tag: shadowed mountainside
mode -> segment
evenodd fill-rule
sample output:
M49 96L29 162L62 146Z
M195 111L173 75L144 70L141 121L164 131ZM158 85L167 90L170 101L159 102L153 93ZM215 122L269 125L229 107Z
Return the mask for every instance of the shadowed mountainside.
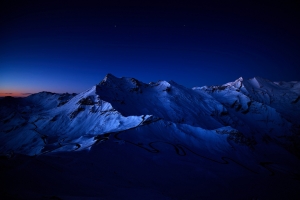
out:
M84 198L124 199L128 198L169 199L205 199L218 198L251 199L290 198L299 197L300 175L299 149L300 143L299 135L300 131L300 82L273 82L257 77L247 80L240 78L235 81L219 86L206 86L189 89L172 81L160 81L147 84L132 78L117 78L109 73L99 84L79 94L57 94L46 92L37 93L25 98L17 98L7 97L0 99L0 127L1 179L6 182L2 196L6 198L30 199L35 198L59 198L63 199Z

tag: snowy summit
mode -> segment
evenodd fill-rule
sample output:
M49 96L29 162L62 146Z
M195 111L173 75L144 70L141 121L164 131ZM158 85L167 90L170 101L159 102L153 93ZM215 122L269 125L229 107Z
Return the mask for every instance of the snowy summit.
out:
M55 198L64 199L218 199L299 199L300 193L300 82L274 82L258 77L247 80L241 78L223 85L187 88L173 81L158 81L147 84L133 78L118 78L108 73L100 83L79 94L58 94L47 92L36 93L25 98L7 97L0 99L0 125L1 181L5 182L0 198L23 199Z

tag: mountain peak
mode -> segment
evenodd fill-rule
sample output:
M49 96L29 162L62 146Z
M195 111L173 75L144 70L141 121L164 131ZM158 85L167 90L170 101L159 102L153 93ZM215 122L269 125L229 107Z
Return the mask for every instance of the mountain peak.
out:
M42 194L34 191L42 183L47 195L58 194L77 198L71 189L75 187L81 188L79 199L91 196L98 198L127 198L142 198L148 195L148 190L151 199L181 198L196 199L203 197L211 197L211 193L217 185L225 189L212 198L225 198L242 199L252 197L290 199L299 193L298 189L300 173L300 149L299 142L300 122L300 82L281 82L276 84L261 78L245 80L241 77L232 82L222 85L190 89L174 82L162 80L147 84L134 78L126 77L117 77L108 73L101 82L90 89L78 94L55 94L43 92L21 99L7 98L0 99L0 176L4 178L6 192L3 199L16 197L15 188L21 189L17 195L27 199L40 198ZM104 195L97 190L100 184L106 191ZM259 184L254 189L248 179ZM181 197L173 192L181 188ZM28 179L32 180L29 185L22 186ZM238 193L227 192L233 187ZM172 196L165 193L160 196L161 191L168 191ZM274 192L279 192L273 195L265 196ZM205 186L199 191L199 185ZM170 184L174 179L177 184ZM182 189L182 182L186 185ZM61 173L67 171L73 173ZM156 177L162 177L158 181ZM141 188L141 182L145 187ZM138 190L139 196L135 196Z
M244 77L240 77L233 82L229 82L221 86L232 87L237 88L238 89L242 87L244 79L242 78Z
M243 81L243 77L239 77L238 80L237 78L235 82L239 81L242 82Z
M102 84L107 82L111 80L113 81L118 77L116 77L110 73L106 74L106 75L103 79L99 84Z

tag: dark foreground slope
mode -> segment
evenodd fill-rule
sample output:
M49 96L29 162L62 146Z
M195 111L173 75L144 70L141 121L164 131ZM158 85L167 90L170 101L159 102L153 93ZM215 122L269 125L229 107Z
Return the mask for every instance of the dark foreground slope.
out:
M188 89L173 82L160 81L155 83L146 84L131 78L117 78L109 74L100 84L78 95L64 94L39 93L24 99L1 101L1 167L0 179L2 183L1 197L8 199L298 199L300 195L300 164L298 151L299 123L295 118L299 117L299 82L275 83L258 78L245 81L241 79L225 85Z

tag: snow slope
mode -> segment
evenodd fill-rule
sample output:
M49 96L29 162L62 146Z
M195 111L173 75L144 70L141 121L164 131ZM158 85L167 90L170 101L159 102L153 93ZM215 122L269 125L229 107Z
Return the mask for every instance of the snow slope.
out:
M297 100L300 94L299 89L299 82L278 83L270 81L257 77L247 80L240 78L233 82L228 83L221 86L216 86L192 88L196 91L202 92L205 91L226 107L229 115L233 121L230 125L249 137L253 137L258 142L266 142L273 140L284 146L299 157L300 156L299 152L300 114L300 104Z
M117 78L109 73L100 83L90 89L79 94L57 94L46 92L37 93L26 98L18 98L6 97L0 100L0 138L1 168L0 179L6 182L4 190L0 195L6 198L29 199L51 198L70 199L217 199L223 198L238 199L297 199L300 195L299 191L300 181L299 143L300 123L300 82L273 82L256 77L249 80L240 79L220 86L196 87L192 89L186 88L174 82L160 81L147 84L132 78ZM28 179L34 180L28 183Z

